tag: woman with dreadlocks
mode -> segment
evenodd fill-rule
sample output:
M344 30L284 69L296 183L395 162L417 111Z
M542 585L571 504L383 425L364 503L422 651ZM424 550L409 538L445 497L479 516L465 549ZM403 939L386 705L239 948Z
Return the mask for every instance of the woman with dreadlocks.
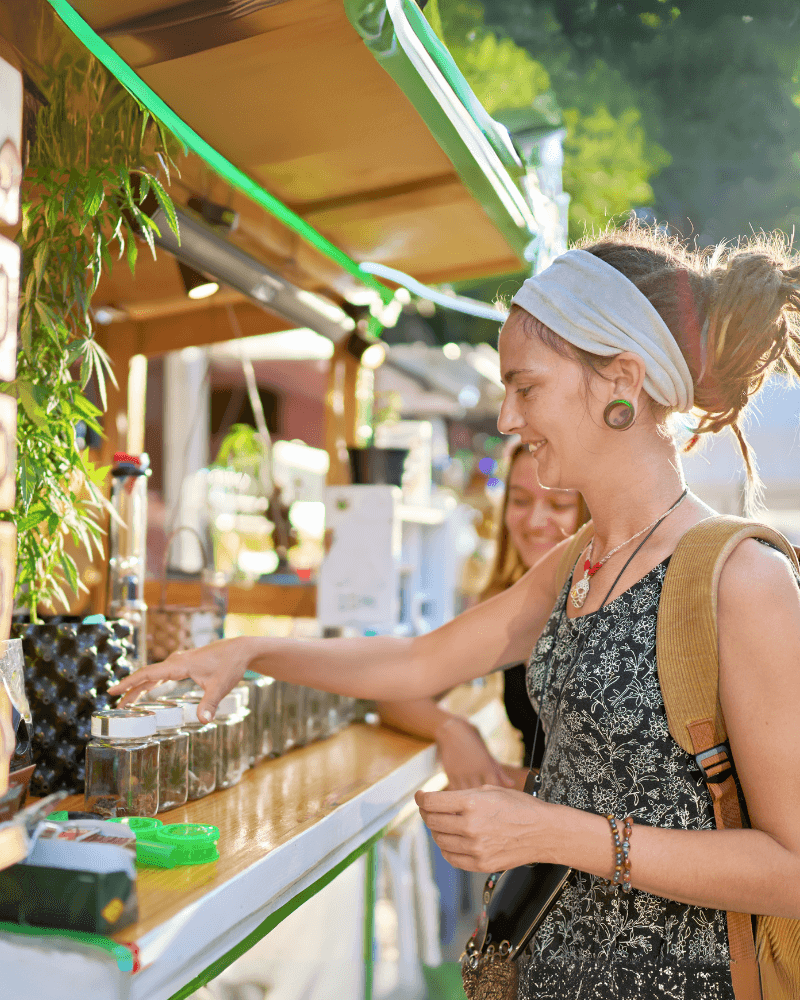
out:
M527 687L548 735L537 797L500 786L417 794L421 811L447 861L466 869L492 873L543 860L570 867L572 875L520 961L519 1000L735 1000L726 912L800 918L800 594L787 557L750 538L738 544L723 568L718 587L719 693L733 760L749 814L750 828L715 830L711 800L699 764L670 737L656 666L656 620L666 568L683 534L714 513L687 490L668 418L674 413L696 413L698 437L730 428L739 441L753 492L756 471L740 422L749 402L777 365L800 373L797 316L800 305L800 263L779 240L755 239L706 258L657 234L625 231L586 241L522 284L500 333L499 350L506 393L498 421L500 432L517 435L535 451L541 485L581 492L593 516L591 536L562 588L556 581L566 541L539 560L515 585L427 635L296 642L266 638L227 639L136 672L116 687L128 701L161 680L191 677L206 691L198 712L210 712L248 668L300 684L375 699L421 698L520 660L528 660ZM624 838L630 853L616 865L609 827L616 842Z

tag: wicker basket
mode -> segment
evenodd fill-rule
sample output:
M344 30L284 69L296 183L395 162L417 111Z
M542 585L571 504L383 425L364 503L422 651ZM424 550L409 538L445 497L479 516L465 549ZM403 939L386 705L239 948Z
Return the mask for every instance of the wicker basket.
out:
M174 652L196 648L222 637L224 619L227 603L227 587L215 585L205 544L197 532L191 527L178 527L168 538L162 568L159 606L147 609L147 649L149 662L160 662ZM166 598L168 557L172 542L179 533L187 531L194 535L200 547L203 559L201 574L201 597L200 606L166 605Z

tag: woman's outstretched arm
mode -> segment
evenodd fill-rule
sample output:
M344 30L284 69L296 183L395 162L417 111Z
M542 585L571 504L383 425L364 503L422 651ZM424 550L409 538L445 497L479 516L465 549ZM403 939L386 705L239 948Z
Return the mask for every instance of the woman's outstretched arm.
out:
M431 632L415 638L377 637L344 639L302 640L247 637L221 640L200 649L173 654L162 663L144 667L110 689L110 694L122 694L121 707L162 681L192 678L205 692L198 713L213 712L220 700L241 678L247 669L316 689L376 700L396 700L429 697L463 682L487 674L507 663L526 659L545 624L556 599L556 569L566 540L542 558L517 584Z

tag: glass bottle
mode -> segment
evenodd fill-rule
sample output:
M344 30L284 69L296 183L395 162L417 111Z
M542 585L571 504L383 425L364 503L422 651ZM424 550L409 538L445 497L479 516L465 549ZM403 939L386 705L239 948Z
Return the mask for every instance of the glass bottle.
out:
M109 590L108 613L110 618L122 618L133 627L134 645L133 665L135 670L146 664L146 606L144 600L144 587L146 560L147 507L147 479L150 474L148 455L129 455L118 451L113 457L111 503L117 516L109 519Z
M194 800L204 797L216 789L216 769L218 738L218 729L214 722L203 723L198 718L197 712L199 699L178 698L177 701L183 711L183 729L189 734L188 791L188 800Z
M238 694L231 692L220 700L214 722L218 730L217 775L217 788L227 788L239 782L244 770L243 750L245 731L245 719L241 713L241 703Z
M138 709L115 709L97 712L92 715L92 738L86 748L85 801L86 811L99 813L104 816L155 816L158 810L159 798L159 745L156 739L156 718L155 713Z
M155 712L157 730L156 737L160 747L159 778L159 812L164 812L185 804L188 797L189 743L189 733L183 729L183 710L177 701L136 702L136 707L143 710Z

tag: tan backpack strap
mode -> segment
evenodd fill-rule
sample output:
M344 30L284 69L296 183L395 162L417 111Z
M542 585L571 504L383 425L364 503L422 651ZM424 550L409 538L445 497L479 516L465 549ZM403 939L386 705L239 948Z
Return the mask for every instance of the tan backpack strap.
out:
M580 527L565 546L559 561L556 572L556 591L559 593L572 572L574 566L581 552L585 548L593 534L593 525L590 521Z
M687 725L694 720L713 720L713 741L706 749L724 742L727 736L718 696L719 676L717 625L718 588L722 567L733 550L744 538L753 537L769 541L790 559L796 571L800 571L796 554L786 539L778 532L766 525L732 516L718 516L700 522L682 537L671 559L665 578L660 601L657 628L657 654L658 672L670 730L677 742L689 753L698 754Z
M663 585L657 623L657 668L670 731L674 739L698 761L711 795L717 829L742 828L742 816L719 698L719 669L717 615L719 578L726 560L741 540L751 537L767 540L786 555L798 571L797 554L782 535L765 525L723 515L707 519L689 530L681 539L671 559ZM727 913L732 982L736 1000L758 1000L762 996L750 914Z

